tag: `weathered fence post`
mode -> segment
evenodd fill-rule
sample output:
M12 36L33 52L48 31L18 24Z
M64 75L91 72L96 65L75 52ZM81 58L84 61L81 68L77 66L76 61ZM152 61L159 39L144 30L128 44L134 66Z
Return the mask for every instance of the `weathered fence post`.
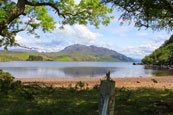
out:
M100 89L99 105L99 115L114 115L114 111L115 99L115 81L111 80L110 77L110 72L108 72L106 74L106 78L108 79L104 80L101 80Z

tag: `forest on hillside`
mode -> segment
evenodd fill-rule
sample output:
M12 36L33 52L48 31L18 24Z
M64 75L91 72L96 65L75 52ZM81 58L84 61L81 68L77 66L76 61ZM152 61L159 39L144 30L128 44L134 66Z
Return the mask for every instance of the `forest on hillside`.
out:
M173 65L173 35L168 39L170 40L166 40L162 45L163 46L161 46L157 49L151 54L143 58L142 61L144 64L148 64L163 65Z

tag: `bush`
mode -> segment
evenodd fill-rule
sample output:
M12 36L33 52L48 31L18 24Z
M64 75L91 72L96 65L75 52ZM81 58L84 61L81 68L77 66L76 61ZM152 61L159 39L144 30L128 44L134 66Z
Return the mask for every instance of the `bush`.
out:
M12 90L17 89L23 87L23 83L20 81L14 81L13 82L14 78L9 72L3 72L1 69L0 72L0 92L8 93L9 90Z
M13 81L14 79L14 77L8 72L3 72L0 68L0 79L2 80Z
M85 84L82 82L80 81L76 83L75 87L76 89L80 89L84 88Z
M43 61L43 57L41 56L39 56L29 55L29 59L28 57L27 61Z

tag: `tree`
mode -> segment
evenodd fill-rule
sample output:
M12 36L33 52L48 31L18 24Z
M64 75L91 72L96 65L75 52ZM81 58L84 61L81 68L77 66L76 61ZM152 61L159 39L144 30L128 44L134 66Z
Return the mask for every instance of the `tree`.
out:
M112 12L114 8L109 8L100 3L99 0L81 0L80 4L75 4L74 0L17 0L17 3L13 2L10 0L0 0L0 37L1 35L0 42L0 47L4 47L6 49L10 46L20 46L20 44L16 43L15 38L16 34L22 31L26 30L29 34L33 34L37 37L39 37L35 30L40 28L41 27L43 32L51 32L54 28L55 30L55 25L56 23L53 16L54 16L53 11L58 16L59 22L62 26L66 24L71 24L69 25L78 24L84 24L84 25L88 24L88 23L97 27L100 24L108 25L110 21L110 19L114 17L112 16L108 16L107 14ZM25 23L24 24L22 19L24 18L24 17L28 19L30 19Z
M43 61L43 57L41 56L28 55L30 56L28 57L27 61Z
M122 19L122 21L127 21L131 22L133 20L135 24L135 26L140 28L142 27L151 28L154 30L165 30L169 31L169 32L173 30L173 1L171 0L103 0L103 3L111 3L122 12L120 19Z
M172 65L173 63L173 34L168 41L167 39L162 46L161 46L157 49L151 54L149 56L145 56L142 60L143 63L148 64L153 64L151 60L154 60L152 61L157 63L155 64L162 65Z

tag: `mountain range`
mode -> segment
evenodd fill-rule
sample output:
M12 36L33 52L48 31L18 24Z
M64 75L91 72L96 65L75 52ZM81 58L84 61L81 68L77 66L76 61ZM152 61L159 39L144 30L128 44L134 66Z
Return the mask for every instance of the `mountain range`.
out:
M0 61L23 61L27 60L31 61L39 61L37 60L30 60L29 57L29 56L31 57L32 55L32 59L37 59L39 58L35 56L40 56L42 57L40 61L127 61L133 61L133 59L126 56L113 50L111 50L107 48L94 46L94 45L89 46L77 44L73 45L71 45L58 52L50 53L39 53L35 51L22 50L16 51L18 50L8 51L0 51Z

